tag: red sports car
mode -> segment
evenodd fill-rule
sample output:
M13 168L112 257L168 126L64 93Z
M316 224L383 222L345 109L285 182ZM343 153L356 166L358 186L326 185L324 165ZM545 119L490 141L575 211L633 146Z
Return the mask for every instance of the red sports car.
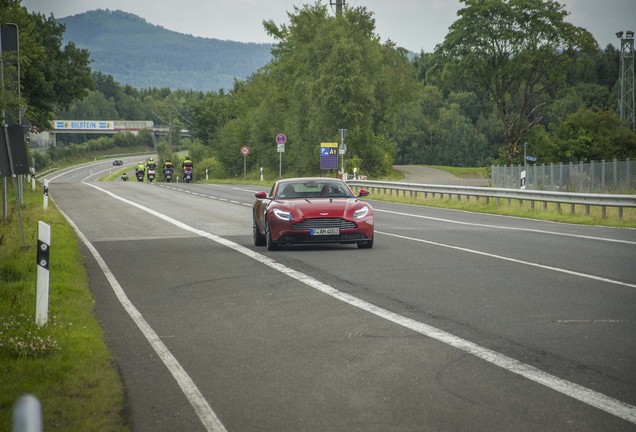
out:
M280 180L274 184L269 194L265 192L256 193L256 201L253 207L253 239L256 246L267 246L267 250L276 250L282 245L306 243L356 243L359 248L373 248L374 237L373 209L369 204L358 199L369 194L368 190L360 190L357 197L344 181L332 178L295 178Z

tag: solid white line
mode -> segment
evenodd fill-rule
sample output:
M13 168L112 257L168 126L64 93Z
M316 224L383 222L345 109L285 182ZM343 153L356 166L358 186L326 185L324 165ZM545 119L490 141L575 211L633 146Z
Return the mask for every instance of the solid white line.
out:
M96 249L68 216L58 207L58 209L75 231L94 257L107 279L120 302L175 379L208 432L226 432L225 428L207 402L193 381L177 360L163 343L160 338L131 302L107 265Z
M419 242L461 251L498 259L516 263L558 272L612 284L620 285L632 288L636 288L636 284L633 284L597 276L560 268L536 263L503 256L466 248L417 238L379 231L375 231L375 233L394 237L412 241Z
M67 174L78 170L85 169L91 167L95 165L99 165L104 161L99 161L101 162L91 162L80 165L74 168L69 169L58 173L59 174L55 176L47 180L50 182L62 176L67 175ZM78 173L70 177L72 178L78 175L80 173ZM93 173L92 172L89 176L89 177L93 175ZM43 177L46 178L47 176Z
M408 213L386 210L374 209L375 212L380 212L403 216L432 220L448 223L471 226L496 229L504 230L530 232L553 235L579 238L591 240L628 244L632 245L636 245L636 242L632 241L599 237L581 235L550 231L536 229L513 227L508 227L497 225L483 224L459 221L441 218L419 215Z
M587 388L544 372L534 367L436 328L402 316L345 293L312 277L284 265L268 257L222 237L197 229L163 214L116 195L93 184L84 183L105 193L114 198L135 207L183 229L209 239L234 250L286 275L308 286L346 303L431 338L471 354L481 359L589 405L595 407L615 416L636 424L636 407Z

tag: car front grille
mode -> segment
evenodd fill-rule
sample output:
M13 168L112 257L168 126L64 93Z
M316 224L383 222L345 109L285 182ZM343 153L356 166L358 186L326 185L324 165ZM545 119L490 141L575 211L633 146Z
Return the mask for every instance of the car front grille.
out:
M333 228L348 229L357 228L357 225L353 222L344 219L338 218L315 218L313 219L307 219L301 222L294 224L292 227L293 230L306 230L320 228Z

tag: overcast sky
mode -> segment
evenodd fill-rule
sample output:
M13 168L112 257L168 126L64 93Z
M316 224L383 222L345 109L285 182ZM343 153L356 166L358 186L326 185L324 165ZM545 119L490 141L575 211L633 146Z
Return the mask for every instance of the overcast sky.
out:
M39 12L60 18L96 9L120 10L138 15L150 23L171 30L195 36L245 42L274 43L263 30L262 21L272 19L276 24L288 23L287 12L293 12L295 6L300 7L304 4L315 4L315 0L105 0L22 0L22 5L32 12ZM354 7L363 6L374 13L377 33L383 42L390 39L402 47L414 52L424 51L432 52L436 44L441 43L447 33L448 26L457 19L456 13L462 4L457 0L346 0L346 5ZM573 24L589 30L603 49L611 42L616 48L620 44L614 33L620 30L636 30L636 0L561 0L570 14L567 20ZM331 0L322 0L326 4Z

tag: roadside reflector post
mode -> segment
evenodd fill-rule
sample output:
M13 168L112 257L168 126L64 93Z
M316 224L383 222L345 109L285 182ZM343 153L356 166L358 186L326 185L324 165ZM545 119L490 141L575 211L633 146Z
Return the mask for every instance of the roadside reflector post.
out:
M15 402L13 410L13 422L12 431L17 432L43 432L42 414L41 405L38 399L34 396L30 394L26 394L22 396Z
M45 179L44 181L43 194L43 207L45 210L48 209L48 186L49 182L48 179Z
M50 226L39 220L38 228L37 263L37 277L36 300L36 315L35 319L37 326L42 327L47 324L48 318L49 290L49 268L50 246L51 239L50 232Z

